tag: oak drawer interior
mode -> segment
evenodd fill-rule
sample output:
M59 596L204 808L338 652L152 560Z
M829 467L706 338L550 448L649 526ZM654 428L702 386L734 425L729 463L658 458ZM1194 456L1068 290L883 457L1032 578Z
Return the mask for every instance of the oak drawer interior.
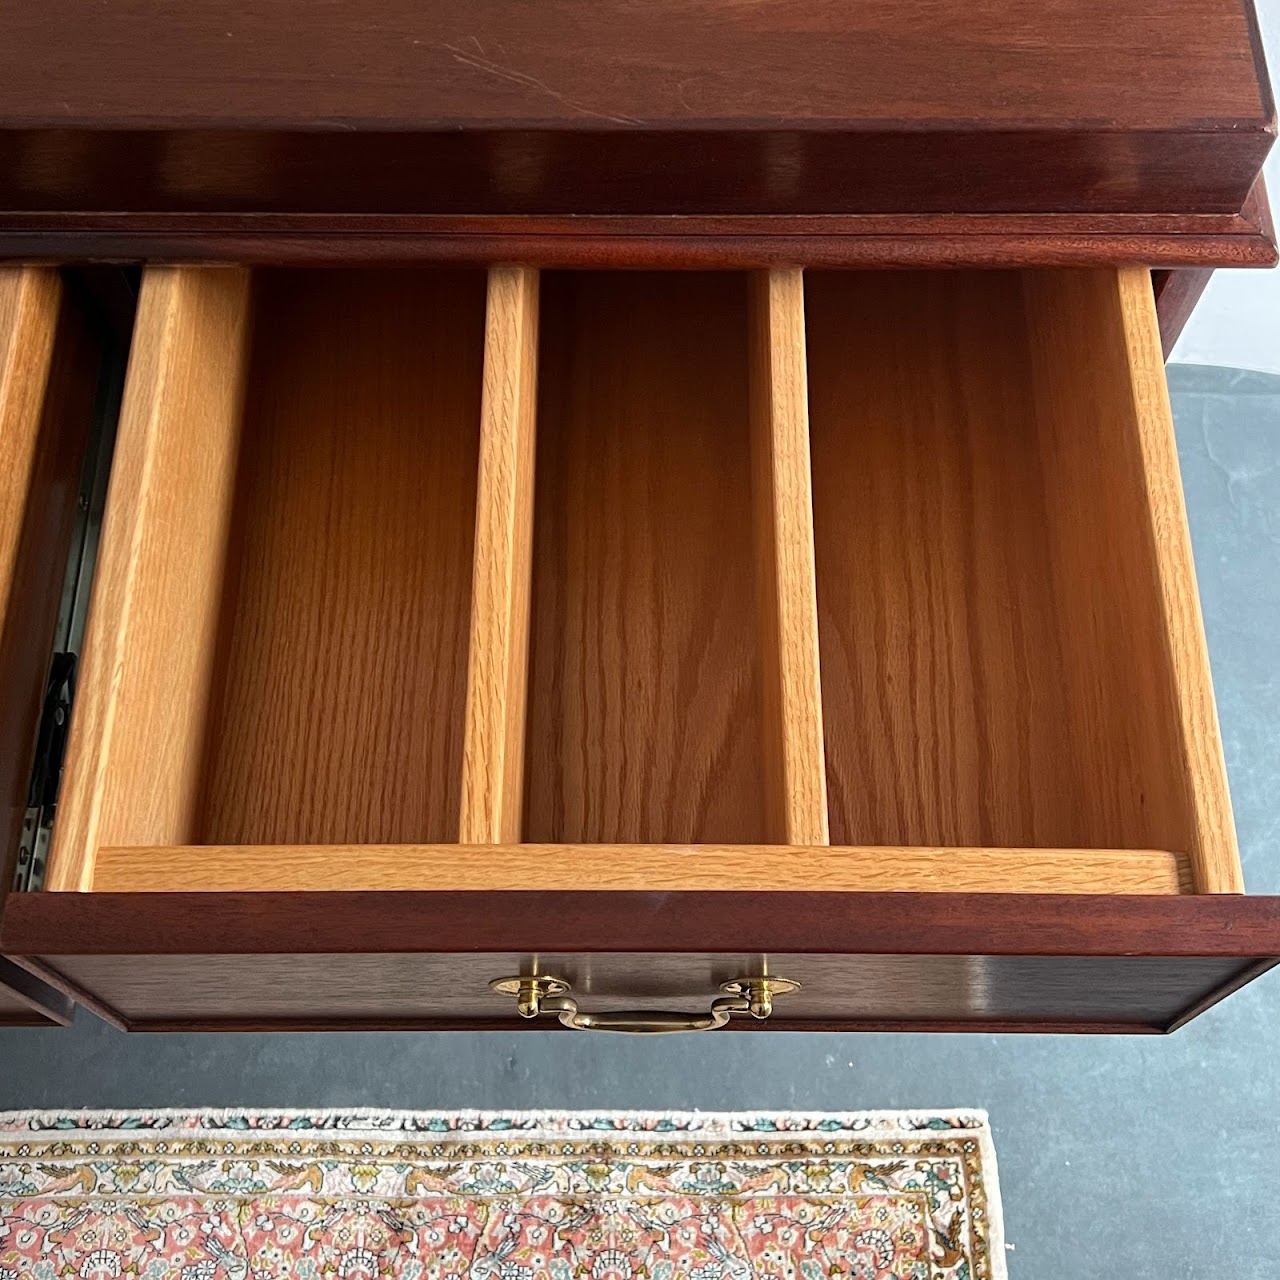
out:
M244 406L228 431L239 438L226 540L212 549L222 560L220 591L213 609L212 665L204 705L205 734L194 767L190 843L259 845L445 842L457 839L484 330L484 274L337 272L266 272L257 280Z
M818 600L831 835L834 844L1187 849L1194 840L1150 509L1127 395L1133 388L1122 335L1107 321L1114 280L1103 273L813 273L806 282Z
M1231 892L1241 887L1150 290L1142 270L696 273L376 272L155 268L145 274L48 888L58 890L593 888L794 888L1146 893Z
M524 839L539 843L767 843L765 808L766 770L756 611L748 383L747 280L737 273L559 273L543 281Z

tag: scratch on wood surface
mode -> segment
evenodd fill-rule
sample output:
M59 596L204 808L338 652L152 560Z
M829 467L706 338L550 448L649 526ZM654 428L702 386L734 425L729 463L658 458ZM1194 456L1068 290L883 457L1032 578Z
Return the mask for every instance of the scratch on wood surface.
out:
M475 54L446 43L444 48L460 63L507 81L533 89L550 97L579 113L623 125L638 125L640 121L632 117L611 114L595 110L571 99L535 77L502 65L482 55Z

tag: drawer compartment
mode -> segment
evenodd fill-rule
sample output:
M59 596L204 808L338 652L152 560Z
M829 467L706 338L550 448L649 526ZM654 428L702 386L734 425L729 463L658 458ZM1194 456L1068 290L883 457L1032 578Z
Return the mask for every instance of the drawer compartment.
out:
M804 950L807 920L819 952L791 1025L892 1025L897 971L929 987L901 1016L930 1025L1002 1025L1040 1007L1044 1026L1168 1027L1268 962L1272 920L1261 903L1227 942L1212 897L1242 890L1148 273L1126 270L683 273L555 272L500 266L485 272L154 269L145 275L48 889L6 925L5 946L62 975L128 1025L249 1025L278 950L342 991L331 1018L352 1025L361 1000L395 1025L502 1024L509 1011L479 980L483 957L457 968L458 995L419 992L406 955L484 950L502 961L557 954L590 1004L592 951L725 952L725 972ZM323 987L284 985L261 1016L271 1025L326 1024ZM117 904L156 925L156 962L103 922ZM168 911L205 914L203 958L184 956L184 930L158 921ZM1068 985L1095 970L1110 985L1094 1000ZM473 946L436 916L476 921ZM868 953L918 959L865 966ZM991 919L990 955L972 949ZM190 961L193 994L173 986Z
M1048 271L772 273L490 273L310 271L164 270L151 273L144 290L50 887L91 889L467 889L541 887L1150 892L1237 891L1240 885L1162 374L1151 347L1155 311L1143 273Z
M144 286L109 501L51 887L85 877L97 847L423 842L457 838L485 292L483 274L261 273L251 294L247 272L167 269L153 273Z
M206 730L193 766L197 786L185 843L266 845L442 842L457 839L470 601L485 291L483 274L343 272L264 272L255 285L244 409L227 424L239 443L225 546L212 546L217 601Z
M1212 703L1162 371L1132 364L1140 355L1146 293L1110 272L811 273L806 288L817 570L831 838L838 845L1061 848L1065 875L1073 849L1175 851L1203 891L1240 890L1240 875L1213 720Z
M526 798L525 840L538 843L765 843L765 768L756 620L748 395L747 280L739 274L644 274L556 273L543 280Z

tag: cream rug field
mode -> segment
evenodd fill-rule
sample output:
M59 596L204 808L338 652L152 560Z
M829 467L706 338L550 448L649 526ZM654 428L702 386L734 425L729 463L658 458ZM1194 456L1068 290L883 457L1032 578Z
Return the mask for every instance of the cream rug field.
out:
M1005 1269L994 1151L983 1113L445 1113L232 1111L0 1113L0 1280L462 1280L1003 1280Z

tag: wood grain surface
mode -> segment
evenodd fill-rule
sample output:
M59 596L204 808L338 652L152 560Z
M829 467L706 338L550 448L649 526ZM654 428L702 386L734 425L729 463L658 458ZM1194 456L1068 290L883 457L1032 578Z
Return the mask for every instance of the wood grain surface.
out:
M1243 886L1201 619L1156 317L1147 272L1137 268L1118 271L1029 273L1025 279L1031 360L1047 495L1047 526L1065 644L1063 674L1079 757L1105 766L1084 776L1090 808L1121 848L1134 842L1188 850L1200 892L1242 892Z
M1153 850L966 849L802 846L714 846L491 844L460 845L238 846L113 847L98 850L93 885L94 892L226 892L339 890L356 884L368 890L717 890L1078 893L1173 894L1192 891L1190 869L1185 855Z
M113 461L62 791L45 884L52 890L88 889L98 844L149 839L164 842L189 839L203 774L200 749L206 726L206 701L214 656L223 561L232 501L240 405L245 378L248 320L248 272L224 268L155 268L144 277Z
M1157 319L1145 271L1129 267L1119 272L1117 303L1124 339L1146 502L1164 630L1162 655L1169 668L1180 741L1179 763L1194 832L1189 848L1199 893L1242 893L1244 886L1198 588Z
M484 276L473 273L266 273L258 280L255 334L226 582L219 612L219 651L202 768L206 788L188 838L203 842L306 843L453 839L458 825L484 338Z
M445 0L425 9L406 0L385 0L364 15L323 8L306 24L291 23L287 12L241 0L215 0L195 11L171 11L146 0L134 0L109 14L84 10L69 0L7 6L1 28L8 72L0 92L0 117L14 122L64 125L86 117L126 129L167 117L200 127L262 128L270 121L311 129L358 125L360 129L558 124L610 131L668 120L680 124L779 120L793 124L979 120L987 127L1094 122L1104 100L1113 130L1233 125L1267 119L1269 104L1258 81L1248 8L1215 0L1136 0L1119 10L1104 0L1067 0L1056 7L1051 28L1041 7L1022 0L974 0L962 6L866 0L854 9L835 0L782 0L768 8L728 11L711 0L671 0L638 9L622 0L601 0L586 12L564 0L547 0L535 18L508 0Z
M757 842L765 836L763 740L752 541L746 277L736 275L584 274L544 275L526 812L525 838L539 842Z
M1152 281L1160 330L1163 355L1168 360L1182 331L1199 301L1213 274L1213 268L1182 268L1184 269L1152 271Z
M95 890L23 901L0 922L0 945L135 1026L515 1025L484 989L490 963L556 962L602 1002L702 1002L729 963L803 967L805 991L778 1026L1166 1030L1262 970L1280 950L1276 902L1233 897L1240 880L1173 445L1150 279L1145 270L828 273L712 274L562 273L503 268L481 272L259 272L251 298L244 271L153 268L147 273L89 642L95 665L68 830L54 848L54 888Z
M56 334L63 286L56 272L34 268L8 267L0 271L0 450L0 464L8 481L0 490L0 584L8 596L12 584L28 497L29 477L34 470L40 443L40 425Z
M776 973L795 956L844 956L827 978L807 976L832 1002L822 1017L789 1023L798 1028L851 1029L898 1026L910 1010L916 1029L999 1029L1011 1021L1026 1030L1163 1030L1257 975L1280 954L1280 898L1227 895L1129 895L768 892L487 892L464 893L370 892L175 894L17 894L0 926L0 948L12 955L45 958L34 966L49 980L73 978L106 1003L121 1002L137 1027L474 1025L477 1016L423 1018L423 1001L490 999L481 988L500 966L562 958L581 982L598 956L623 955L598 972L614 974L609 990L647 1001L674 987L654 988L649 978L693 992L766 958ZM447 981L434 986L407 956L449 955L460 967L429 970ZM898 984L864 985L862 973L902 974ZM863 969L866 957L906 958L887 967ZM511 1027L508 1013L481 1018L494 1027ZM865 1000L884 1001L874 1018Z
M379 0L375 7L326 6L299 23L290 8L231 0L175 8L150 0L126 0L100 12L66 0L11 0L0 15L0 206L39 211L587 212L1113 210L1238 210L1272 140L1273 112L1250 5L1230 0L1061 0L1050 13L1030 0L971 0L967 3L801 0L727 7L709 0L547 2L533 9L509 0Z
M820 1029L879 1022L924 1025L946 1016L959 1031L972 1022L985 1031L993 1024L1072 1024L1078 1030L1100 1021L1110 1030L1155 1030L1174 1022L1189 1002L1200 999L1240 970L1241 961L1208 958L1096 958L778 955L769 956L769 970L802 983L801 990L776 1001L774 1016L755 1030ZM128 1022L181 1022L217 1029L220 1022L236 1022L251 1010L260 1026L396 1024L431 1028L435 1021L481 1021L494 1030L515 1031L522 1024L512 999L488 991L488 980L520 973L527 960L517 952L505 953L275 956L268 960L216 954L191 957L76 956L59 958L59 971L111 995L112 1005ZM567 978L582 992L584 1010L663 1008L685 1012L705 1011L723 981L758 971L759 957L746 950L735 954L694 953L668 956L623 953L586 957L544 952L538 957L539 970ZM539 1027L554 1030L557 1021L549 1016Z
M529 649L529 600L531 588L536 439L539 279L536 270L498 266L489 273L482 396L475 542L459 827L459 839L465 843L516 842L521 838Z
M1063 689L1069 710L1062 732L1085 767L1076 780L1096 822L1121 848L1134 840L1190 850L1197 842L1184 782L1183 755L1167 641L1168 624L1160 594L1151 495L1139 443L1153 388L1139 385L1126 343L1117 272L1028 273L1023 279L1036 429L1044 478L1044 526L1049 548L1049 588L1055 596L1060 617ZM1145 272L1138 273L1151 312L1151 289ZM1172 439L1172 424L1166 415L1164 428Z
M768 779L766 806L771 840L784 845L822 845L828 841L828 826L816 596L803 279L799 269L754 274L751 283L751 441L761 682L764 699L764 756Z
M1172 682L1185 680L1200 734L1208 735L1207 666L1179 612L1186 610L1185 514L1169 495L1172 441L1149 278L1136 270L1089 272L811 275L808 280L811 406L820 612L832 836L839 843L1027 845L1187 849L1196 861L1205 836L1193 815L1203 803L1223 849L1217 880L1197 874L1197 884L1229 887L1234 856L1218 778L1207 762L1188 774L1186 730L1178 718ZM1171 644L1184 649L1176 674Z
M64 564L78 476L74 424L45 420L44 409L52 371L63 288L57 272L36 268L0 269L0 622L0 656L4 677L0 682L0 886L0 909L9 888L26 806L31 767L63 575L57 556L60 545ZM78 444L83 448L88 422L81 421Z
M938 213L782 215L528 215L150 214L6 212L0 207L0 255L30 262L102 259L306 266L404 266L427 263L488 268L494 262L535 264L544 268L757 269L772 267L981 267L1102 265L1133 261L1161 267L1273 266L1278 258L1271 218L1261 218L1252 196L1239 210L1221 214L1187 213L1096 214Z
M1200 894L1008 894L812 891L485 891L361 891L206 893L49 893L13 895L0 926L0 952L10 956L142 953L139 936L153 955L246 954L490 951L590 953L616 951L979 955L1280 957L1280 896Z
M809 274L806 280L819 608L832 840L840 844L1123 846L1092 821L1078 755L1062 731L1070 712L1063 682L1062 629L1051 587L1051 553L1045 537L1044 487L1037 450L1020 276L1011 272Z

